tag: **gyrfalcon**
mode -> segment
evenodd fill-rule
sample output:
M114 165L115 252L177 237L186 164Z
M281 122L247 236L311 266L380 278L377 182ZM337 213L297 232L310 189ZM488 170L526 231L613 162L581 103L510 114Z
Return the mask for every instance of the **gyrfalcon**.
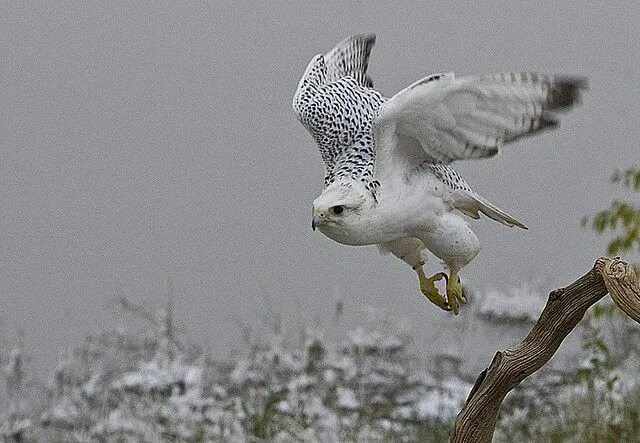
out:
M507 226L527 229L524 225L476 193L448 164L456 160L485 158L497 155L503 145L558 125L556 112L568 110L578 103L586 82L583 78L523 73L510 73L455 78L452 73L430 75L414 83L388 99L375 90L367 71L370 53L375 43L375 35L358 35L346 39L326 54L314 56L303 74L293 100L293 109L318 146L325 166L324 190L313 203L312 226L337 242L349 245L378 245L383 252L390 252L410 265L418 274L421 292L440 308L458 313L459 302L466 303L457 273L479 253L479 241L463 216L478 219L481 213ZM423 268L425 263L422 252L425 248L441 259L449 272L426 277ZM435 281L446 278L446 299L437 289Z

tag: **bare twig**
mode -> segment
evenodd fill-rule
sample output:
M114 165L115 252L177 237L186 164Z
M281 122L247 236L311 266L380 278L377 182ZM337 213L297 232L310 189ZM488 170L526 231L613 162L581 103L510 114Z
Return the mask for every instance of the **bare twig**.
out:
M137 317L144 319L156 326L160 324L160 320L157 315L153 311L146 307L135 303L131 301L125 296L119 296L115 301L123 311L128 312L132 314Z
M618 259L600 258L589 272L569 286L551 291L546 305L538 320L529 334L520 344L501 352L497 352L488 368L481 374L463 408L456 419L451 442L490 442L493 435L499 408L505 396L525 378L538 370L549 361L564 339L577 325L589 307L601 299L609 292L617 306L636 321L640 323L640 286L632 267Z

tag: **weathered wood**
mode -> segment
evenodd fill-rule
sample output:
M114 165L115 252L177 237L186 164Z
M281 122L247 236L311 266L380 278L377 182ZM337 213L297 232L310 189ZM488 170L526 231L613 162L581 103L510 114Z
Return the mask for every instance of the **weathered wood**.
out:
M615 303L634 320L640 323L640 287L632 267L618 259L601 258L596 261L593 269L569 286L551 292L545 307L533 328L520 344L501 352L497 352L490 365L481 375L461 412L456 417L451 442L490 442L493 435L500 405L507 393L515 387L525 378L540 369L554 354L566 336L575 328L590 306L597 302L610 292Z
M640 324L640 284L636 275L634 268L619 260L605 259L601 258L596 261L595 267L603 278L606 287L612 299L617 306L630 317Z

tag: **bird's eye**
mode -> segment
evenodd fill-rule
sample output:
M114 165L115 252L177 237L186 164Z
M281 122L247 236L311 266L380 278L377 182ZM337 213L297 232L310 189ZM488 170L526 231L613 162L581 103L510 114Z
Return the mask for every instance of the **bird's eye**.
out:
M344 208L342 205L338 205L331 208L332 212L337 215L341 214L344 210Z

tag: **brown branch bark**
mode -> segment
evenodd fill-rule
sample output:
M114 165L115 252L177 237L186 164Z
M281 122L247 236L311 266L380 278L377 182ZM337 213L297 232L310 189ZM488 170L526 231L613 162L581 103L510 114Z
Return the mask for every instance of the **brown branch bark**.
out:
M507 393L519 384L523 379L537 371L549 361L564 339L577 325L589 308L609 292L616 305L634 320L640 323L640 285L632 267L618 259L600 258L589 272L568 286L551 292L546 305L538 320L526 338L520 344L501 352L497 352L488 368L481 373L467 400L466 404L456 418L451 442L490 442L493 435L500 406Z
M613 301L621 310L638 323L640 323L640 284L633 268L620 260L604 259L600 259L595 263L595 268L603 278L606 287Z

